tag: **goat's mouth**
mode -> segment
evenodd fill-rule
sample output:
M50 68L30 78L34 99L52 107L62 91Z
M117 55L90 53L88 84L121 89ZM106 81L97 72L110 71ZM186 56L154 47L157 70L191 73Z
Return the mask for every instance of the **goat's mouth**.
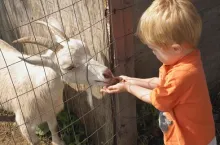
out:
M95 80L96 84L98 85L105 86L109 86L111 83L110 79L109 81L107 81Z
M100 83L108 84L108 82L99 80L95 80L95 82Z
M114 77L112 78L107 81L95 80L97 83L101 83L105 85L106 86L114 85L123 81L124 80L120 77Z

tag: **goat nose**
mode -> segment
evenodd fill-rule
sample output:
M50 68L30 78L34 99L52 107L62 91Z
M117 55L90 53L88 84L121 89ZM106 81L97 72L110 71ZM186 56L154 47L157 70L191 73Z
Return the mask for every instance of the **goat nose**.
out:
M110 69L106 69L103 74L104 78L108 79L113 77L113 75Z

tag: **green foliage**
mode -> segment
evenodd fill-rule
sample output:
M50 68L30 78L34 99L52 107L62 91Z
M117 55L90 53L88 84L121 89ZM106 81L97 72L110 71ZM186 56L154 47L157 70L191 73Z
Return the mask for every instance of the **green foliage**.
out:
M58 114L57 118L59 129L60 130L59 133L61 137L61 138L65 143L67 145L88 145L88 140L84 140L86 137L86 133L83 125L80 121L76 115L71 112L67 112L69 111L66 109L64 110ZM51 135L49 131L48 126L46 123L42 123L44 124L39 125L36 130L36 133L44 143L49 144L49 137L51 140Z
M71 145L86 145L88 144L86 140L85 142L84 140L86 137L85 129L84 128L80 121L81 120L78 120L77 116L72 113L66 111L62 111L58 116L57 118L59 126L61 130L61 137L64 141L66 144Z
M158 125L158 110L156 110L153 106L146 103L144 103L138 100L137 103L137 120L138 138L138 145L163 145L163 138L162 133L159 128Z
M45 135L49 132L49 128L47 123L45 123L47 122L43 123L36 127L36 132L35 133L40 136L44 136Z

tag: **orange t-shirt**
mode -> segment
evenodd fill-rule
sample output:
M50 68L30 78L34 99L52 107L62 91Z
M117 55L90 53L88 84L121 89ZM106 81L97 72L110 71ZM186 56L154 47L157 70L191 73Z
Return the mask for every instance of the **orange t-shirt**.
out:
M212 108L208 91L206 81L202 64L199 50L195 50L184 57L174 65L162 65L160 69L159 77L161 80L160 86L154 89L151 94L151 99L152 105L161 111L165 112L167 119L172 121L173 123L168 127L168 131L164 133L164 141L165 145L208 145L215 136L215 132L214 121L212 113Z

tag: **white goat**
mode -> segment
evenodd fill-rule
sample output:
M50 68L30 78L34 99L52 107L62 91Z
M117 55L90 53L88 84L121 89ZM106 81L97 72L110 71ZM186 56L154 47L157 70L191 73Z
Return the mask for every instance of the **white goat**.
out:
M80 84L88 83L91 85L107 85L112 79L112 74L109 69L92 58L88 49L82 41L74 39L69 39L67 41L64 34L60 29L56 22L57 27L52 24L48 24L42 21L38 21L40 24L48 26L54 36L56 41L55 44L49 39L40 37L26 37L19 39L14 42L39 44L50 49L43 55L34 55L36 56L23 55L13 47L1 40L0 41L0 96L0 107L6 110L14 112L16 117L16 121L19 126L22 133L29 143L34 144L38 143L38 138L35 133L36 126L43 122L47 122L52 135L52 143L55 145L60 145L64 144L60 139L56 132L57 124L56 115L64 108L63 99L63 90L64 86L63 81L68 84L77 83L82 83Z

